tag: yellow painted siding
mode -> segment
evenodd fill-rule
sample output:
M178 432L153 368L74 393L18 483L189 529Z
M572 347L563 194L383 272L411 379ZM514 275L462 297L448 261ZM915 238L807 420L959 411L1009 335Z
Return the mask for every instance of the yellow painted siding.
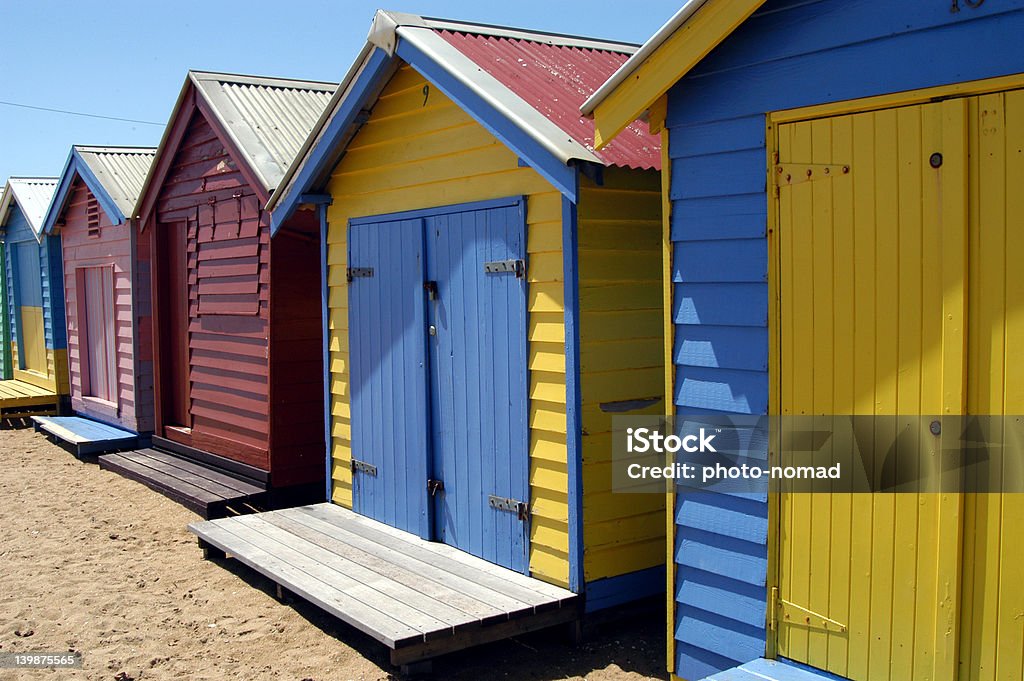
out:
M533 575L559 585L569 584L563 287L561 241L561 196L533 169L518 167L518 157L439 91L430 86L424 96L425 80L407 65L402 67L385 88L368 119L333 172L328 190L334 199L328 213L329 320L333 501L350 508L352 504L350 461L351 433L348 384L348 315L345 273L347 222L352 218L520 195L527 195L527 221L530 399L530 474L532 514L530 568Z
M1024 412L1024 374L1014 352L1024 343L1024 274L1018 265L1024 255L1024 197L1016 190L1024 179L1024 91L1012 90L925 105L882 110L779 126L780 160L851 164L851 177L784 188L780 194L782 406L787 413L861 413L1018 415ZM923 678L974 681L1020 679L1024 670L1024 573L1018 550L1024 539L1024 501L1020 494L781 496L779 585L783 596L850 625L850 632L841 636L780 624L778 653L857 679ZM926 167L930 153L943 152L941 173Z
M582 422L584 573L586 582L664 564L664 495L613 494L611 460L612 403L653 398L659 402L629 414L664 414L664 328L663 321L661 187L658 172L638 172L607 168L602 188L584 180L578 210L578 240Z
M966 259L966 102L952 101L785 124L779 127L779 162L850 165L850 174L782 187L778 199L779 245L781 413L785 415L836 414L876 415L962 413L965 304L963 290ZM953 616L959 585L960 500L956 494L791 494L783 487L779 502L778 586L781 599L848 625L842 633L783 619L778 623L778 654L855 680L954 679L957 625ZM935 150L944 154L941 171L929 167L928 158ZM877 433L881 441L892 441L893 433Z
M45 349L45 334L42 308L25 306L20 308L20 333L24 350L24 366L25 370L43 373L47 372Z
M969 331L967 405L970 414L1024 415L1024 365L1020 360L1020 348L1024 347L1024 263L1024 196L1020 192L1024 176L1024 91L1019 90L971 99L969 140L971 145L969 235L970 260L968 286ZM1024 677L1024 563L1020 558L1024 535L1024 494L981 494L966 496L964 505L963 586L961 613L960 681L1016 679Z

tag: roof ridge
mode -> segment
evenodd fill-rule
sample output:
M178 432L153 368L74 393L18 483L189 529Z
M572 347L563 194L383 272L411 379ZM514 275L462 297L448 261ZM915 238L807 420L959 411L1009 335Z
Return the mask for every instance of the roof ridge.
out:
M199 70L190 69L188 73L190 77L200 80L216 80L226 82L238 83L286 88L289 84L309 86L310 87L295 87L291 89L311 89L332 90L338 87L338 82L310 80L284 77Z
M148 146L112 145L93 145L75 144L74 147L77 151L93 153L126 153L155 154L157 147Z

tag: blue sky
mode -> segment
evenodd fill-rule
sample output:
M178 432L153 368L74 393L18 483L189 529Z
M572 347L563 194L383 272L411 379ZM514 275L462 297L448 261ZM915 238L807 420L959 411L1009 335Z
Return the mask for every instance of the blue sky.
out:
M364 43L370 21L380 2L304 0L269 2L262 0L149 2L109 0L19 2L0 0L0 101L156 122L160 125L125 123L17 108L0 104L0 181L11 175L59 175L72 144L157 145L188 68L334 81L341 78ZM637 42L645 41L678 9L683 0L616 1L550 0L467 1L397 0L385 8L407 12Z

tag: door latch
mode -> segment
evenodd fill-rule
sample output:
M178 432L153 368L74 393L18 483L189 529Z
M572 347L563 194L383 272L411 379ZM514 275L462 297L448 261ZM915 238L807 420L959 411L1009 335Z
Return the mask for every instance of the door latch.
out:
M427 294L429 300L438 300L438 286L436 281L431 280L424 282L423 287Z
M444 492L445 488L442 480L432 479L427 479L427 486L428 494L433 497L439 492Z

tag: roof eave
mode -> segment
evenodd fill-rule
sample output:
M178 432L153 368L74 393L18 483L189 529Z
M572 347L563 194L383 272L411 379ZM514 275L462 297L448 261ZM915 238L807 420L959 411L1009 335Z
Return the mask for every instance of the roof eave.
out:
M649 40L585 101L580 110L583 115L592 117L595 122L595 146L599 149L609 142L634 120L646 116L650 107L756 10L765 0L689 0L686 4Z
M78 147L74 146L71 150L42 223L41 232L48 235L53 234L60 216L63 212L70 198L75 176L81 177L111 222L116 225L124 222L126 217L115 203L104 185L98 179L92 169L81 155Z

